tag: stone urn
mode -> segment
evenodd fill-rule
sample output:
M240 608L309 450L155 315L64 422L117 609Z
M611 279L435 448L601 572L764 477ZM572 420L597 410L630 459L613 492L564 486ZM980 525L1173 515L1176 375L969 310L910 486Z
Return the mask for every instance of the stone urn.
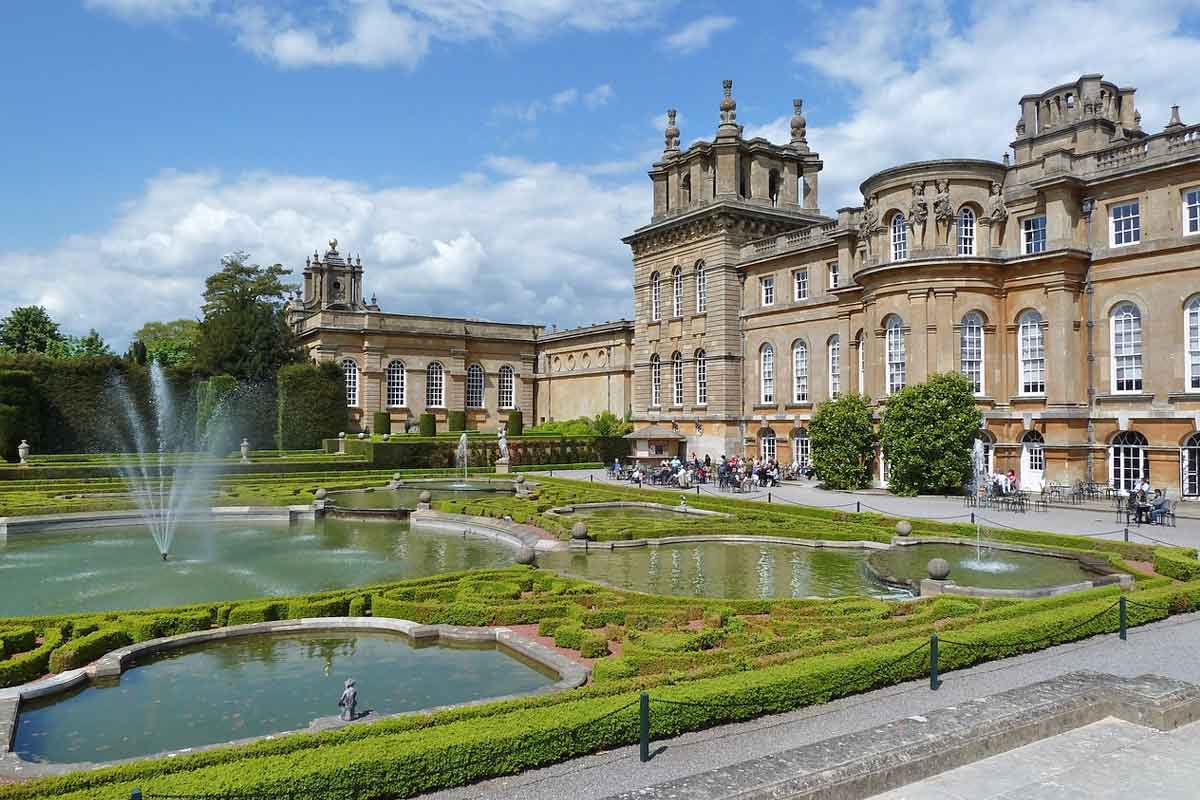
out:
M899 536L906 537L910 535L912 531L912 524L907 520L899 520L895 527L896 532Z
M432 495L430 491L426 490L422 490L418 496L418 510L430 510L431 506Z
M365 432L360 432L358 435L358 439L362 440L366 439L367 435Z
M392 474L391 479L387 485L387 488L391 490L397 490L401 485L401 476L398 472Z
M528 546L522 546L518 551L515 558L516 564L527 565L533 565L535 561L535 553L534 549Z
M574 523L571 529L571 539L579 541L587 541L589 537L587 526L581 521Z
M28 458L31 448L27 440L22 439L17 449L19 457L19 465L29 466Z
M927 565L927 570L931 579L938 581L943 581L947 579L950 573L950 566L947 560L942 558L932 558Z
M251 462L248 456L250 449L250 444L247 438L244 437L240 445L241 463L246 464Z

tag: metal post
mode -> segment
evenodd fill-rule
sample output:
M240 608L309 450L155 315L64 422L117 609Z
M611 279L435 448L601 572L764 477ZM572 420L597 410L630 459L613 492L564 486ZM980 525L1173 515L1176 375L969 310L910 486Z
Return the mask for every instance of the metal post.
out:
M970 521L973 526L975 523L975 512L971 512L970 517Z
M699 484L697 484L695 488L696 489L696 493L698 496L701 492L701 489Z
M1119 638L1123 641L1127 639L1127 602L1126 598L1123 594L1119 599Z
M940 686L941 682L938 677L939 645L938 635L935 633L930 636L930 689L935 692Z
M861 513L861 501L856 501L856 513Z
M768 491L768 495L767 500L768 503L771 503L771 500L772 496L770 491Z
M643 690L640 696L640 760L644 763L650 761L649 746L649 694Z
M1129 531L1128 527L1125 527L1123 533L1124 531L1124 540L1127 544L1129 541Z
M594 476L591 474L589 474L589 482L594 482Z

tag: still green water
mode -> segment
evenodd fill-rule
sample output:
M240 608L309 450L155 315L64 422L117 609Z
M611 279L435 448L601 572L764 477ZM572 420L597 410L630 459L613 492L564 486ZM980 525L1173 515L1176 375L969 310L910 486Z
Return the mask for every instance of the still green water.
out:
M1097 575L1082 568L1077 560L1002 550L984 550L978 554L974 545L931 543L900 547L875 552L871 557L871 563L879 573L907 580L918 581L928 576L927 565L932 558L945 558L950 565L949 579L963 586L996 589L1028 589L1071 584L1095 579Z
M320 521L183 524L177 532L169 561L163 563L148 530L138 526L17 534L0 539L0 616L61 613L173 606L200 602L292 595L475 568L503 566L513 563L514 550L491 539L431 530L411 530L406 522L327 520Z
M454 483L449 481L414 484L393 490L387 489L378 489L369 492L357 491L334 492L329 495L329 499L336 505L343 508L381 509L398 508L416 508L421 491L429 490L434 500L446 499L470 500L474 498L484 498L498 493L511 494L511 483L490 484L478 481L469 482L470 489L453 489Z
M701 543L593 550L589 553L574 551L555 551L537 554L538 565L579 577L600 581L619 588L664 595L737 598L830 597L853 595L888 597L909 596L908 592L891 589L873 578L865 566L865 552L856 550L815 549L773 544L705 542Z
M367 633L315 634L258 636L204 644L155 656L125 672L116 686L87 686L50 698L21 703L13 750L27 760L58 762L100 761L127 758L304 728L315 718L338 714L337 701L347 678L355 678L359 694L358 713L390 714L532 690L554 683L557 677L493 646L415 645L403 636Z

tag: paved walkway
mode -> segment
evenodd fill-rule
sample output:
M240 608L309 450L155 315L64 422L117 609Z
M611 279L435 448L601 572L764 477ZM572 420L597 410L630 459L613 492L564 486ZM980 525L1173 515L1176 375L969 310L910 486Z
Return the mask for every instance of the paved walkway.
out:
M1077 670L1087 669L1132 677L1152 673L1200 684L1200 614L1189 614L1132 630L1126 643L1113 634L946 674L938 692L930 692L927 681L916 681L789 713L687 734L665 742L653 742L652 749L662 749L647 765L639 762L636 745L509 777L429 795L438 800L482 799L495 800L597 800L766 755L1001 692ZM1089 795L1067 794L1062 797L1084 797Z
M965 508L961 497L924 496L916 497L899 497L874 491L852 492L833 492L800 482L789 482L781 486L745 495L718 491L713 485L701 486L701 493L737 499L752 499L759 502L790 503L827 508L841 506L853 512L856 503L862 503L862 508L900 517L935 519L954 517L949 522L967 522L973 510L977 520L985 520L984 524L1069 534L1111 532L1101 538L1122 539L1124 524L1117 521L1114 510L1091 508L1055 508L1042 512L1029 511L1024 513ZM1129 526L1131 541L1145 543L1161 542L1190 547L1200 547L1200 518L1179 517L1177 527L1149 526ZM613 482L600 470L554 471L554 476L587 480L623 487L632 486L626 482ZM652 489L648 487L643 491L678 496L681 490Z
M1159 800L1194 800L1200 792L1200 723L1193 723L1166 733L1125 721L1109 718L942 774L871 798L875 800L1091 800L1125 800L1134 796Z

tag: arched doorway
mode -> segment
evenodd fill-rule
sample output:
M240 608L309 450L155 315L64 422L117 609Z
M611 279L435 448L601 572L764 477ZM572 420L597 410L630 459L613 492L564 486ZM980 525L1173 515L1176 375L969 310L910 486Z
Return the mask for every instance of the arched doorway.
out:
M802 428L798 428L793 430L791 438L793 463L802 467L811 463L811 442L808 434L806 430Z
M1183 443L1180 454L1181 474L1181 495L1186 498L1200 498L1200 433L1195 433Z
M760 431L760 436L759 459L764 460L775 461L777 454L777 442L775 432L769 428L765 428Z
M1020 485L1023 490L1030 491L1040 491L1042 481L1045 471L1045 455L1044 438L1039 432L1031 430L1027 432L1022 436Z
M1146 451L1148 443L1144 435L1135 431L1124 431L1114 436L1109 449L1109 477L1112 485L1122 493L1128 493L1134 490L1137 483L1144 479L1149 480L1149 470Z

